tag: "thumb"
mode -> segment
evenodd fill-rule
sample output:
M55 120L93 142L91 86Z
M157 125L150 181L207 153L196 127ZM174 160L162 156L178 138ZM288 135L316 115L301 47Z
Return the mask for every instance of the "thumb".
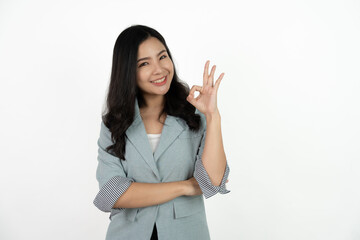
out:
M195 96L194 98L195 91L199 91L201 94L202 88L202 86L194 85L193 85L189 92L189 94L187 98L186 98L188 102L190 102L194 107L196 104L195 105L196 101L197 99L198 101L199 95L196 100Z
M189 94L186 99L186 100L192 104L193 106L195 101L193 94Z

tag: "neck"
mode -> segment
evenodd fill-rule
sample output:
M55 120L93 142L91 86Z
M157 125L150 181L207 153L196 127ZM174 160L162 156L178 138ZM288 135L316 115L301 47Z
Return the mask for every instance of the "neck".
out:
M165 97L162 95L143 95L145 102L146 103L144 107L141 108L142 112L146 112L150 111L155 112L161 112L164 107L165 101Z

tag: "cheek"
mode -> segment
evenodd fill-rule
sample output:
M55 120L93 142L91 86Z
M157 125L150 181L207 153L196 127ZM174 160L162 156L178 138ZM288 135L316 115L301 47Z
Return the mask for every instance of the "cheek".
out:
M174 71L173 67L174 69L173 64L171 60L168 62L168 68L171 69L172 73Z
M136 80L138 84L140 84L147 81L146 75L147 76L145 72L143 71L139 71L138 73L137 71Z
M174 69L173 65L171 61L170 61L166 63L166 69L168 69L169 73L170 71L171 77L172 77L174 73Z

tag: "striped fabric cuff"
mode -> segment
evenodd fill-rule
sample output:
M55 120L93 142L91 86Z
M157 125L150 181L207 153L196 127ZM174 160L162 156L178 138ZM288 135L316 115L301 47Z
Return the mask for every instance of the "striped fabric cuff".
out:
M134 180L130 178L123 177L119 176L114 176L116 177L111 178L100 190L95 198L93 202L95 206L99 209L104 212L111 212L111 210L118 199L128 188Z
M225 172L220 185L219 186L215 186L212 184L207 172L203 165L201 158L200 158L198 154L195 166L194 176L198 183L206 199L211 197L218 193L223 194L229 193L230 191L226 189L226 181L228 177L230 170L228 165L226 162L226 167Z

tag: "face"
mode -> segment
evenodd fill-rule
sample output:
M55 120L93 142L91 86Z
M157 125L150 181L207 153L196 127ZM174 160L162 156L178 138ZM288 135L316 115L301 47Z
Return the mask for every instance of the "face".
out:
M137 70L137 74L136 79L137 85L142 91L144 95L163 95L167 93L170 87L171 82L174 74L174 70L173 63L168 54L164 45L156 38L150 37L139 45L138 54Z

